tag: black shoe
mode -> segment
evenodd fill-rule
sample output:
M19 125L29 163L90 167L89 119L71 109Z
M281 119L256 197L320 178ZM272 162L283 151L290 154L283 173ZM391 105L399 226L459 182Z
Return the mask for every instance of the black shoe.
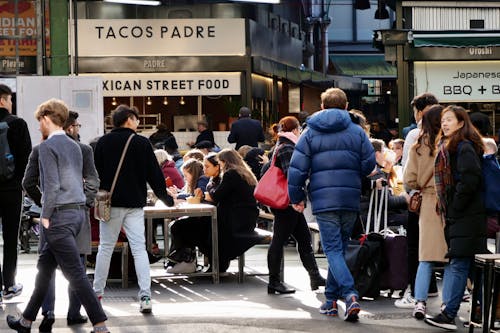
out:
M427 318L425 320L426 323L430 325L448 330L457 330L457 327L455 323L454 319L449 318L444 312L442 312L437 315L433 317Z
M287 287L284 283L279 282L277 283L269 283L268 286L268 294L288 294L295 293L295 289Z
M311 290L317 290L320 286L324 286L326 285L326 281L319 273L316 275L312 275L314 276L310 277L310 282Z
M15 319L17 318L11 315L7 315L6 319L7 321L8 326L12 329L16 330L19 333L30 333L31 331L31 327L25 327L21 325L20 320L22 319Z
M40 322L39 331L41 333L50 333L52 329L52 327L55 321L55 317L53 312L52 311L48 311L44 316L44 317L41 323Z
M80 314L77 315L79 316L70 318L71 317L67 317L67 325L70 326L74 325L83 324L88 322L88 317Z

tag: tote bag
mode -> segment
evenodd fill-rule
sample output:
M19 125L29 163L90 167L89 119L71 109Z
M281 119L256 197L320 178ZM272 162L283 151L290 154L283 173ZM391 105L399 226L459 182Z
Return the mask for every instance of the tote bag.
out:
M289 205L288 186L287 179L280 168L276 167L275 164L276 153L279 148L279 145L275 151L269 168L262 177L258 183L254 191L254 198L261 203L272 208L279 209L284 209Z

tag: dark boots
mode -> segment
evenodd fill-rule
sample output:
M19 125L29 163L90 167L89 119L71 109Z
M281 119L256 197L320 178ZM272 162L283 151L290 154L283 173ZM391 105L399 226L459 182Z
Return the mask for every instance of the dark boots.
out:
M295 289L289 287L281 281L281 261L284 253L272 253L270 250L268 253L268 265L269 275L268 294L288 294L295 293Z
M296 290L287 286L287 285L279 280L279 277L276 281L276 278L272 278L271 275L269 279L268 290L268 294L288 294L295 293Z
M325 286L326 280L320 275L315 257L314 256L314 252L311 251L306 253L300 253L300 257L304 267L307 271L309 273L311 290L317 290L321 286Z

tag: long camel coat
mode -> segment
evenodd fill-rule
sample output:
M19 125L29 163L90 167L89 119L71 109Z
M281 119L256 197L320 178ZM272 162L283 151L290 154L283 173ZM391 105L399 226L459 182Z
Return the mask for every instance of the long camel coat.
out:
M416 144L411 147L408 160L405 166L403 179L407 188L412 189L420 189L430 177L430 180L422 191L422 201L419 219L419 261L431 261L446 262L445 256L448 251L444 233L444 225L440 217L436 212L436 206L437 198L435 189L434 172L434 165L435 155L429 156L430 150L428 146L422 144L418 149Z

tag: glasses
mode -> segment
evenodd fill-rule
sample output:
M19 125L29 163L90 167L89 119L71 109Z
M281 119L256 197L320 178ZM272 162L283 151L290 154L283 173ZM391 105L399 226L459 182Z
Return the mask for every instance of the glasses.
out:
M80 128L83 126L80 124L74 124L70 126Z
M140 119L135 118L137 119L135 119L137 125L141 124L140 123Z

